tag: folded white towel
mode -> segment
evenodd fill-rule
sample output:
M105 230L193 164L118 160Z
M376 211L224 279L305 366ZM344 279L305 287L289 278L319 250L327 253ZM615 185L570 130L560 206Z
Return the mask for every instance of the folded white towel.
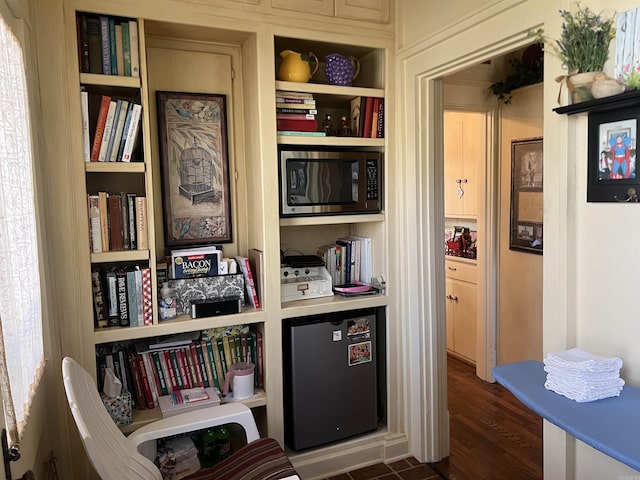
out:
M577 348L564 351L548 353L543 361L547 365L553 365L578 371L600 372L605 371L612 371L619 370L622 366L622 360L617 357L602 357L594 355Z

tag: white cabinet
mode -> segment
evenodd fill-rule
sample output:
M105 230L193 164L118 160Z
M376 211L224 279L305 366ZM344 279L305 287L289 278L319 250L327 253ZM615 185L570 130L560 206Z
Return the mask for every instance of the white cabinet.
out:
M486 134L485 115L479 112L444 111L444 170L445 216L461 218L477 218L478 196L481 190L478 181L478 167L485 157Z
M451 352L471 361L475 361L476 357L477 302L476 264L446 258L445 264L446 274L446 314L447 336L447 349Z
M361 20L382 23L388 23L390 20L390 15L391 7L390 0L272 0L272 7L305 13L310 13L347 19Z

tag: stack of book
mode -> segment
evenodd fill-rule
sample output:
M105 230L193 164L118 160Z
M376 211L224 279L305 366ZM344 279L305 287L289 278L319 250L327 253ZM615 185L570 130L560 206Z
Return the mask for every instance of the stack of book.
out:
M98 388L101 389L105 369L109 367L121 381L124 388L131 392L138 409L153 408L159 405L159 398L173 393L196 388L213 389L217 392L222 391L228 367L239 362L250 362L256 366L254 380L256 388L264 388L263 343L262 333L257 329L244 325L222 327L200 332L188 332L192 335L179 335L173 340L169 338L162 341L101 345L97 352L97 368L100 373Z
M125 250L144 250L148 249L146 197L130 193L111 194L105 191L87 195L91 253Z
M377 97L367 97L359 96L351 99L351 128L353 136L365 138L384 138L384 99Z
M372 239L368 237L352 235L351 236L337 239L334 244L320 246L317 251L317 254L323 261L327 270L331 276L333 285L341 285L359 282L370 283L372 275Z
M84 13L79 13L76 18L76 24L78 43L78 49L79 69L81 73L90 73L136 77L140 76L138 41L138 26L135 20L114 17L93 15Z
M151 271L145 264L124 267L102 267L94 266L92 270L92 288L93 292L95 325L99 328L106 327L130 327L152 325L153 305L151 293Z
M317 111L316 102L311 93L276 90L276 116L278 135L321 135L325 132L318 132L316 119Z
M81 90L81 99L83 135L83 154L85 162L131 162L134 151L138 141L139 127L141 119L142 106L138 103L124 99L118 99L105 95L101 95L99 109L95 125L90 125L89 106L90 100L88 91ZM93 132L93 139L90 138Z

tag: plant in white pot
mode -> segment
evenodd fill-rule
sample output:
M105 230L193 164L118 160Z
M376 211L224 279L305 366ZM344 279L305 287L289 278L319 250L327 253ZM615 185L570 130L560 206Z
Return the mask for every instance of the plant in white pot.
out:
M544 36L542 29L530 32L542 43L551 48L552 53L558 57L568 72L567 76L558 77L558 81L566 80L571 96L572 102L576 103L593 98L591 94L591 84L595 73L602 72L609 53L610 42L615 36L615 17L605 18L600 14L596 14L583 5L578 1L575 13L565 10L560 10L560 14L563 19L562 32L559 39L554 40Z

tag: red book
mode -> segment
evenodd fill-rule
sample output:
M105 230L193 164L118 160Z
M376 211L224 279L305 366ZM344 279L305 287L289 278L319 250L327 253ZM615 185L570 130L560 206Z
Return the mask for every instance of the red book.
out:
M154 409L154 401L146 371L143 359L139 354L135 358L140 376L144 392L144 397L146 401L146 407L150 409Z
M311 119L277 119L277 131L292 131L313 132L317 131L317 124L315 120Z
M377 136L378 123L378 119L380 103L380 98L374 98L373 103L372 121L371 125L371 129L369 137L372 138L376 138Z
M183 388L192 388L191 375L186 358L184 349L179 349L176 351L176 355L183 385Z
M196 385L200 387L204 387L204 379L201 371L200 364L198 358L196 346L194 343L190 347L188 354L191 361L190 367L194 373L196 380Z
M153 321L153 308L151 286L151 273L149 268L141 268L142 285L143 305L143 311L144 325L152 325Z
M254 307L254 308L259 309L260 307L259 301L251 268L249 260L247 257L236 256L235 258L244 277L245 283L245 288L250 301Z
M111 97L107 96L102 96L94 136L90 158L90 161L94 162L98 161L101 146L104 133L104 129L111 100Z
M174 369L170 354L168 350L163 351L165 362L168 371L169 377L169 383L167 387L169 390L169 386L172 391L178 391L179 389L178 387Z
M366 100L364 115L364 127L362 137L369 138L371 137L371 130L373 114L373 97L367 97Z
M136 399L138 409L146 409L146 401L142 384L142 381L138 367L135 355L129 353L128 358L132 378L134 386L134 392Z

